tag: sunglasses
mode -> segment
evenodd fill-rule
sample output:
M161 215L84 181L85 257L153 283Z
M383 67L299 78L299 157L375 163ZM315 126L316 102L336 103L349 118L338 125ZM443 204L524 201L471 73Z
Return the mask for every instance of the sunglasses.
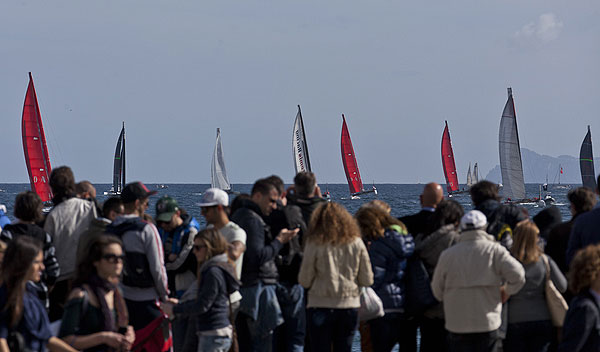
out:
M122 262L125 260L125 256L124 254L120 255L112 254L104 254L101 258L111 263L115 263Z
M198 251L200 251L200 249L205 248L206 248L206 245L193 245L193 250Z

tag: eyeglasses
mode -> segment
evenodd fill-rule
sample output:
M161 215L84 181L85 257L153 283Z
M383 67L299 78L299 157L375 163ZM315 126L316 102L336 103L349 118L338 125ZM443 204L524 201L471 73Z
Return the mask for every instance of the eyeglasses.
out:
M269 202L275 204L280 200L277 198L269 198Z
M113 263L123 262L125 259L126 258L124 254L119 255L113 254L103 254L101 258L109 262L115 264Z
M206 248L206 245L193 245L193 250L198 251L199 251L203 248Z

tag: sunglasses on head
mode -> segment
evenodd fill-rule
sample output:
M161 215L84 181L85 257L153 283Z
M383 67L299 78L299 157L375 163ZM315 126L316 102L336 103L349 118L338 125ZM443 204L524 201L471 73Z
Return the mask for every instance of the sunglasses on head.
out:
M119 255L113 254L104 254L101 258L111 263L123 262L125 259L125 255L123 254Z

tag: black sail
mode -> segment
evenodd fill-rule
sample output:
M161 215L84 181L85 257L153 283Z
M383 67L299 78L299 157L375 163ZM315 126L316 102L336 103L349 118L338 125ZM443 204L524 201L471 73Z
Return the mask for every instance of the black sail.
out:
M113 192L120 193L125 183L125 135L124 122L122 129L118 138L114 159L113 178Z
M596 190L596 182L594 166L590 126L588 126L588 130L586 135L582 143L580 151L580 168L583 186Z

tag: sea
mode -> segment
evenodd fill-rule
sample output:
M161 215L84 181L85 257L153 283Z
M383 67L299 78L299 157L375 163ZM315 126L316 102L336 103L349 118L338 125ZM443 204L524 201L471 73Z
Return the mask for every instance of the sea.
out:
M359 209L361 205L374 199L382 200L391 205L391 215L398 217L415 213L420 210L419 196L422 192L424 184L383 184L377 185L378 195L372 193L363 195L358 199L351 199L347 184L329 184L320 186L323 192L328 191L331 196L331 201L337 202L345 206L348 211L353 214ZM204 226L205 222L201 214L199 205L203 191L211 186L207 184L145 184L151 190L156 190L157 194L150 197L148 213L154 216L156 201L161 197L167 195L176 199L180 206L193 216ZM0 204L6 205L8 215L12 218L15 195L19 193L30 189L30 184L12 184L0 184ZM556 205L560 210L563 221L568 221L571 217L567 195L569 189L562 189L549 185L548 192L556 201ZM466 211L473 209L469 194L455 194L452 198L460 203ZM111 184L96 184L98 202L102 202L109 197L102 193L111 189ZM535 203L527 203L522 205L532 217L545 208ZM527 198L539 197L539 184L526 184ZM252 184L237 184L232 186L234 191L242 193L250 193ZM360 351L360 339L357 332L352 351ZM398 352L398 346L393 350ZM543 197L547 192L542 192ZM236 195L231 195L232 200ZM576 187L580 185L572 185Z

